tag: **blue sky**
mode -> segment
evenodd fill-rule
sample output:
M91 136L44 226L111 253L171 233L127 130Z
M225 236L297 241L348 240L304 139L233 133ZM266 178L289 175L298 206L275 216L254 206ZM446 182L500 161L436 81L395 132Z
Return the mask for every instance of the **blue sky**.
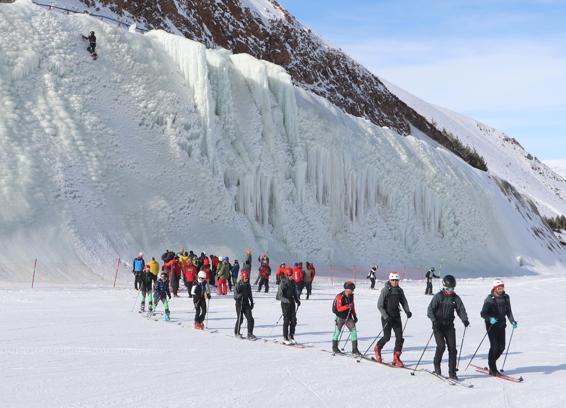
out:
M499 129L518 139L525 148L540 159L566 159L566 0L435 0L431 1L403 0L394 1L344 0L279 0L281 4L300 20L335 46L341 48L376 74L427 101L467 115Z

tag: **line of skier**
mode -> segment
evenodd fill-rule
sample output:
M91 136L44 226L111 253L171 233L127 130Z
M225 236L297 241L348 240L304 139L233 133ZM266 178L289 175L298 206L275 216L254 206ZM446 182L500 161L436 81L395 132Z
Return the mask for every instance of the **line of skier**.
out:
M140 270L142 301L140 311L144 312L145 296L149 296L150 311L161 301L165 307L164 319L168 321L170 314L168 300L177 292L179 279L172 259L180 263L187 288L195 306L195 329L204 329L204 323L211 295L210 291L212 271L216 270L219 297L226 294L225 281L230 282L230 291L233 285L236 313L235 336L242 337L240 332L244 317L247 322L247 338L251 340L257 339L253 332L255 323L252 311L254 307L253 293L250 281L251 263L251 251L246 251L244 264L240 270L236 259L238 273L234 278L233 267L226 256L216 263L212 254L212 262L206 262L204 251L199 258L182 250L176 255L167 250L162 258L164 263L159 279L155 276L160 267L153 257L146 266L141 252L133 263L133 272ZM464 304L455 291L456 279L451 275L445 275L442 280L442 289L433 296L426 312L431 322L437 349L433 361L435 374L441 375L441 361L447 347L449 356L448 369L449 378L457 379L457 350L456 346L455 313L460 319L466 329L470 324ZM377 304L381 319L382 331L375 339L374 358L379 363L383 362L382 349L391 340L391 331L395 336L392 365L404 368L401 358L404 342L401 310L409 320L413 316L406 297L399 283L401 278L397 272L391 272L380 293ZM283 343L291 345L297 344L294 338L297 321L297 311L301 304L300 296L303 289L307 288L307 300L311 294L313 278L316 274L313 264L308 262L305 269L300 262L289 268L283 262L276 271L277 292L276 299L281 302L283 325ZM505 293L503 280L496 279L488 296L485 300L480 315L485 320L486 332L490 342L490 348L488 358L490 375L500 375L496 363L505 349L506 317L515 329L518 325L512 313L509 295ZM358 346L358 336L356 326L358 320L354 299L355 283L346 280L343 292L337 293L331 308L335 316L335 327L332 339L332 352L341 353L339 344L344 328L348 328L352 345L352 354L361 356ZM269 277L271 273L268 255L258 257L259 271L256 281L258 293L265 286L265 292L269 292ZM428 294L435 271L432 267L426 274L427 284L424 294ZM151 298L151 282L155 282L155 292ZM370 272L378 270L376 264ZM191 280L194 273L196 281ZM202 266L197 274L198 266Z

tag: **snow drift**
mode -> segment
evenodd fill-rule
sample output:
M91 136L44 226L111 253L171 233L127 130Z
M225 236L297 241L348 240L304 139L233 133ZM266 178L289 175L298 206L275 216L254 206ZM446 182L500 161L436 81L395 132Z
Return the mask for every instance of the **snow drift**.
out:
M81 274L90 276L117 255L127 259L140 249L153 256L179 245L231 256L240 255L245 247L269 252L274 260L307 257L319 263L379 262L392 265L426 265L442 262L445 267L470 275L527 273L516 262L519 255L526 265L551 265L562 260L560 246L530 204L504 182L472 168L425 137L402 137L393 131L345 114L325 100L293 86L283 68L244 54L234 55L225 50L208 50L201 44L157 30L144 35L114 28L85 15L68 16L41 10L25 0L0 7L0 143L0 246L0 264L6 265L38 257L51 266L50 279L57 280ZM97 31L99 60L92 62L79 35ZM21 276L16 267L0 269L2 279L18 280ZM80 265L71 270L63 264Z

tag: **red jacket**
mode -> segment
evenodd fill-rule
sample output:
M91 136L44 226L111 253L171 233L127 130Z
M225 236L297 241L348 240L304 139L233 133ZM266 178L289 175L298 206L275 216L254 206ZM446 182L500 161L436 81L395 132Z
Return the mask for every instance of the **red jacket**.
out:
M281 279L282 276L285 275L286 272L285 272L287 268L285 267L279 267L276 272L276 277L277 279Z
M165 269L169 269L177 276L181 276L181 269L179 265L178 260L175 258L173 258L173 259L165 263L164 266Z
M271 275L271 270L269 266L268 265L264 265L260 267L259 272L260 276L264 278L265 279L269 279L270 273Z
M316 269L315 271L314 265L310 264L309 264L308 268L311 272L311 283L314 279L316 274Z
M298 283L303 281L303 276L302 267L300 266L295 266L293 269L293 279Z
M210 262L207 256L205 256L203 260L203 265L210 265Z
M219 258L217 256L213 255L212 257L211 255L211 261L213 269L217 269L219 261Z
M341 318L346 319L348 316L350 308L350 303L352 306L350 316L353 320L356 316L356 313L354 303L354 296L352 293L351 297L347 297L344 291L336 295L335 299L336 309L337 310L336 315Z
M185 267L184 272L187 282L194 282L196 278L197 273L197 268L191 263L190 263Z

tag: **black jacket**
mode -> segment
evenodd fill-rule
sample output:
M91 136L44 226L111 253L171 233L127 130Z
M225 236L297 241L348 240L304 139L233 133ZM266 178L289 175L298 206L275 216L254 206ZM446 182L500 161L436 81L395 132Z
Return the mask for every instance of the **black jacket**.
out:
M439 278L440 276L435 275L433 271L432 270L428 270L425 275L427 282L428 283L432 283L433 278Z
M510 300L509 296L505 293L501 296L495 296L492 292L485 300L480 314L482 318L486 320L486 322L490 327L489 320L492 316L497 319L496 327L506 327L506 316L511 323L515 321L511 308Z
M381 314L383 319L392 318L398 318L400 315L400 305L407 314L411 312L410 311L403 289L399 287L393 287L388 280L382 290L378 299L377 306Z
M284 303L288 304L293 303L300 303L298 295L295 281L288 278L283 278L280 284L279 290L281 293L281 300L282 305Z
M240 281L236 285L234 292L234 298L238 304L241 304L244 308L249 307L254 304L251 285L247 283Z
M443 290L434 295L429 305L427 314L429 318L433 323L438 322L445 325L448 324L453 323L455 317L454 314L455 311L463 322L468 321L468 317L463 303L458 295L454 293L447 295Z

